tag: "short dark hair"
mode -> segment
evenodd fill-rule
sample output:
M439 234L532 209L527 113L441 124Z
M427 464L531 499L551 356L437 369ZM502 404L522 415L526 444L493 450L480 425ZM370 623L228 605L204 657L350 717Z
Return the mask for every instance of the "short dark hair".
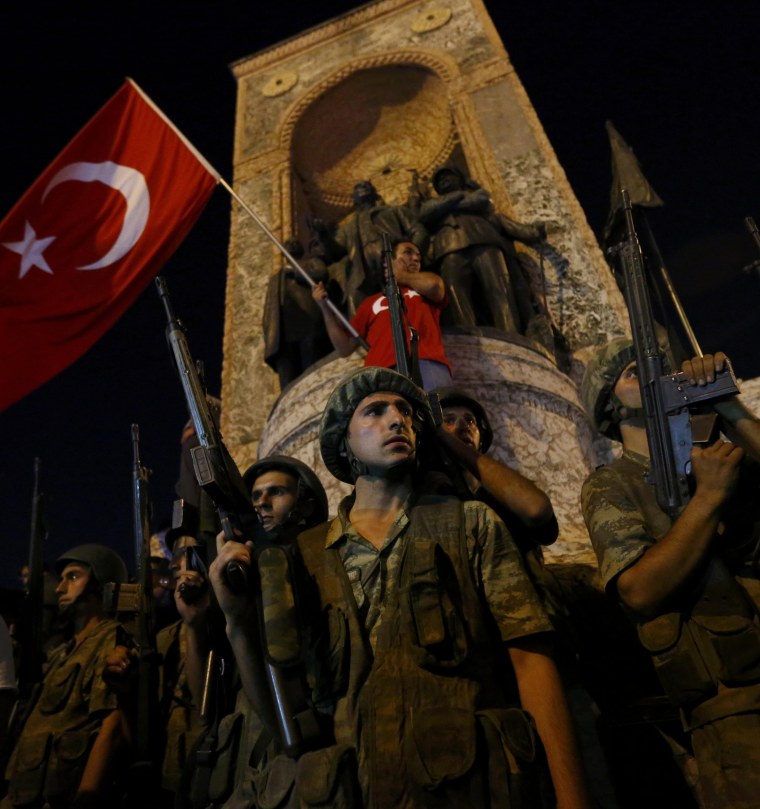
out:
M415 243L411 237L403 236L394 238L391 242L391 255L395 258L397 254L397 248L402 244L408 243L413 245L421 252L419 246Z

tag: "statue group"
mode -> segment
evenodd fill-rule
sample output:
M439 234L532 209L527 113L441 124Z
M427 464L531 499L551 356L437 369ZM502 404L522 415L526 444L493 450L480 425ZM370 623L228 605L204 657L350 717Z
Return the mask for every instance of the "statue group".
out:
M325 281L335 304L350 318L364 299L384 289L382 258L383 234L393 240L408 239L420 248L427 269L439 274L445 283L448 302L440 321L445 330L474 332L486 326L509 335L530 335L545 343L549 320L541 282L531 278L515 246L516 242L536 246L547 238L542 223L519 223L496 211L488 191L468 177L464 171L451 162L437 168L430 179L435 194L427 194L415 180L405 205L387 205L369 179L355 183L352 196L353 210L340 224L311 219L312 236L307 254L300 239L289 239L285 246L315 281ZM265 360L277 372L283 388L332 350L319 310L311 297L308 282L285 261L280 271L271 277L264 312Z

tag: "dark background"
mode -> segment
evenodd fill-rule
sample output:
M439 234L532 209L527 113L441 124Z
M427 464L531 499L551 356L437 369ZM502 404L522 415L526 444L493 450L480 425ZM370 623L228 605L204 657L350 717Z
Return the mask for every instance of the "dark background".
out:
M760 374L756 345L760 278L741 271L758 254L742 223L745 215L760 217L758 142L758 12L755 2L634 3L491 0L490 13L595 233L600 234L607 214L611 174L604 122L610 118L638 155L648 179L667 205L649 218L674 280L705 351L723 348L734 357L737 373L746 379ZM227 65L359 5L333 0L328 4L232 2L210 3L3 3L0 18L3 43L0 49L0 214L2 218L42 170L130 75L223 175L230 180L236 86ZM49 526L46 558L51 561L70 546L87 541L106 542L128 556L131 552L131 422L141 425L143 461L153 469L152 494L156 519L169 516L178 466L179 434L186 417L184 402L165 346L163 313L152 285L115 327L78 362L0 415L0 539L4 551L0 585L15 586L16 571L27 555L34 456L42 457ZM220 188L188 238L165 268L176 309L188 327L192 352L205 361L210 392L219 391L230 200Z

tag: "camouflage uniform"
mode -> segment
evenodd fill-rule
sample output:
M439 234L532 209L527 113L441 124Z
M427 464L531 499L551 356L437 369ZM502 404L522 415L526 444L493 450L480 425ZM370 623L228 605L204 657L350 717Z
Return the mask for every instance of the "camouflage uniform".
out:
M661 682L672 702L680 708L685 729L689 731L699 770L700 803L710 809L757 807L760 793L760 629L757 612L760 605L760 580L749 564L759 537L752 520L757 509L727 509L726 531L718 538L721 556L711 559L700 582L681 598L680 610L638 623L639 638L653 658ZM636 453L625 451L620 459L592 473L582 490L582 508L606 587L641 558L644 553L671 528L671 519L658 506L654 488L648 481L649 461ZM735 499L742 503L757 502L757 483L743 473L742 484L754 492L751 499L740 491Z
M187 632L181 619L161 630L156 636L156 646L163 662L160 671L159 691L162 703L162 715L166 723L166 745L162 769L162 788L174 793L179 789L182 772L192 748L203 729L198 711L193 705L192 696L187 681L185 667L187 640Z
M10 780L9 792L1 806L42 807L46 802L52 807L69 807L78 787L95 738L106 715L118 707L116 695L108 689L102 678L106 658L116 645L117 621L103 620L74 647L72 642L60 646L51 653L39 698L24 725L6 771L6 778Z
M315 685L315 704L333 715L337 749L355 748L364 806L370 809L477 806L481 807L524 806L515 772L531 760L540 744L525 713L510 707L516 696L505 642L552 629L523 567L520 555L501 520L484 504L447 498L426 498L405 504L379 551L360 535L348 520L352 500L346 499L332 523L306 532L298 539L304 560L320 591L323 614L329 630L325 645L315 651L323 669ZM308 773L301 773L299 764L299 777L308 784Z

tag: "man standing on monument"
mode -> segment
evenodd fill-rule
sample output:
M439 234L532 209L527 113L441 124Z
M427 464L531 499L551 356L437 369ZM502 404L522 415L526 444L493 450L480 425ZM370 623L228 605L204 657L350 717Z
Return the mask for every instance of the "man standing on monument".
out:
M419 249L411 241L399 240L392 245L393 274L405 301L410 326L415 328L419 337L419 363L423 386L427 390L451 383L450 364L444 350L440 326L440 314L446 303L444 284L439 276L421 269L421 257ZM370 348L365 358L365 366L392 367L396 364L389 307L386 296L381 292L365 299L351 322L360 336L369 343ZM345 358L358 348L360 342L344 329L327 305L327 291L323 284L316 284L312 293L324 316L329 337L339 354Z

